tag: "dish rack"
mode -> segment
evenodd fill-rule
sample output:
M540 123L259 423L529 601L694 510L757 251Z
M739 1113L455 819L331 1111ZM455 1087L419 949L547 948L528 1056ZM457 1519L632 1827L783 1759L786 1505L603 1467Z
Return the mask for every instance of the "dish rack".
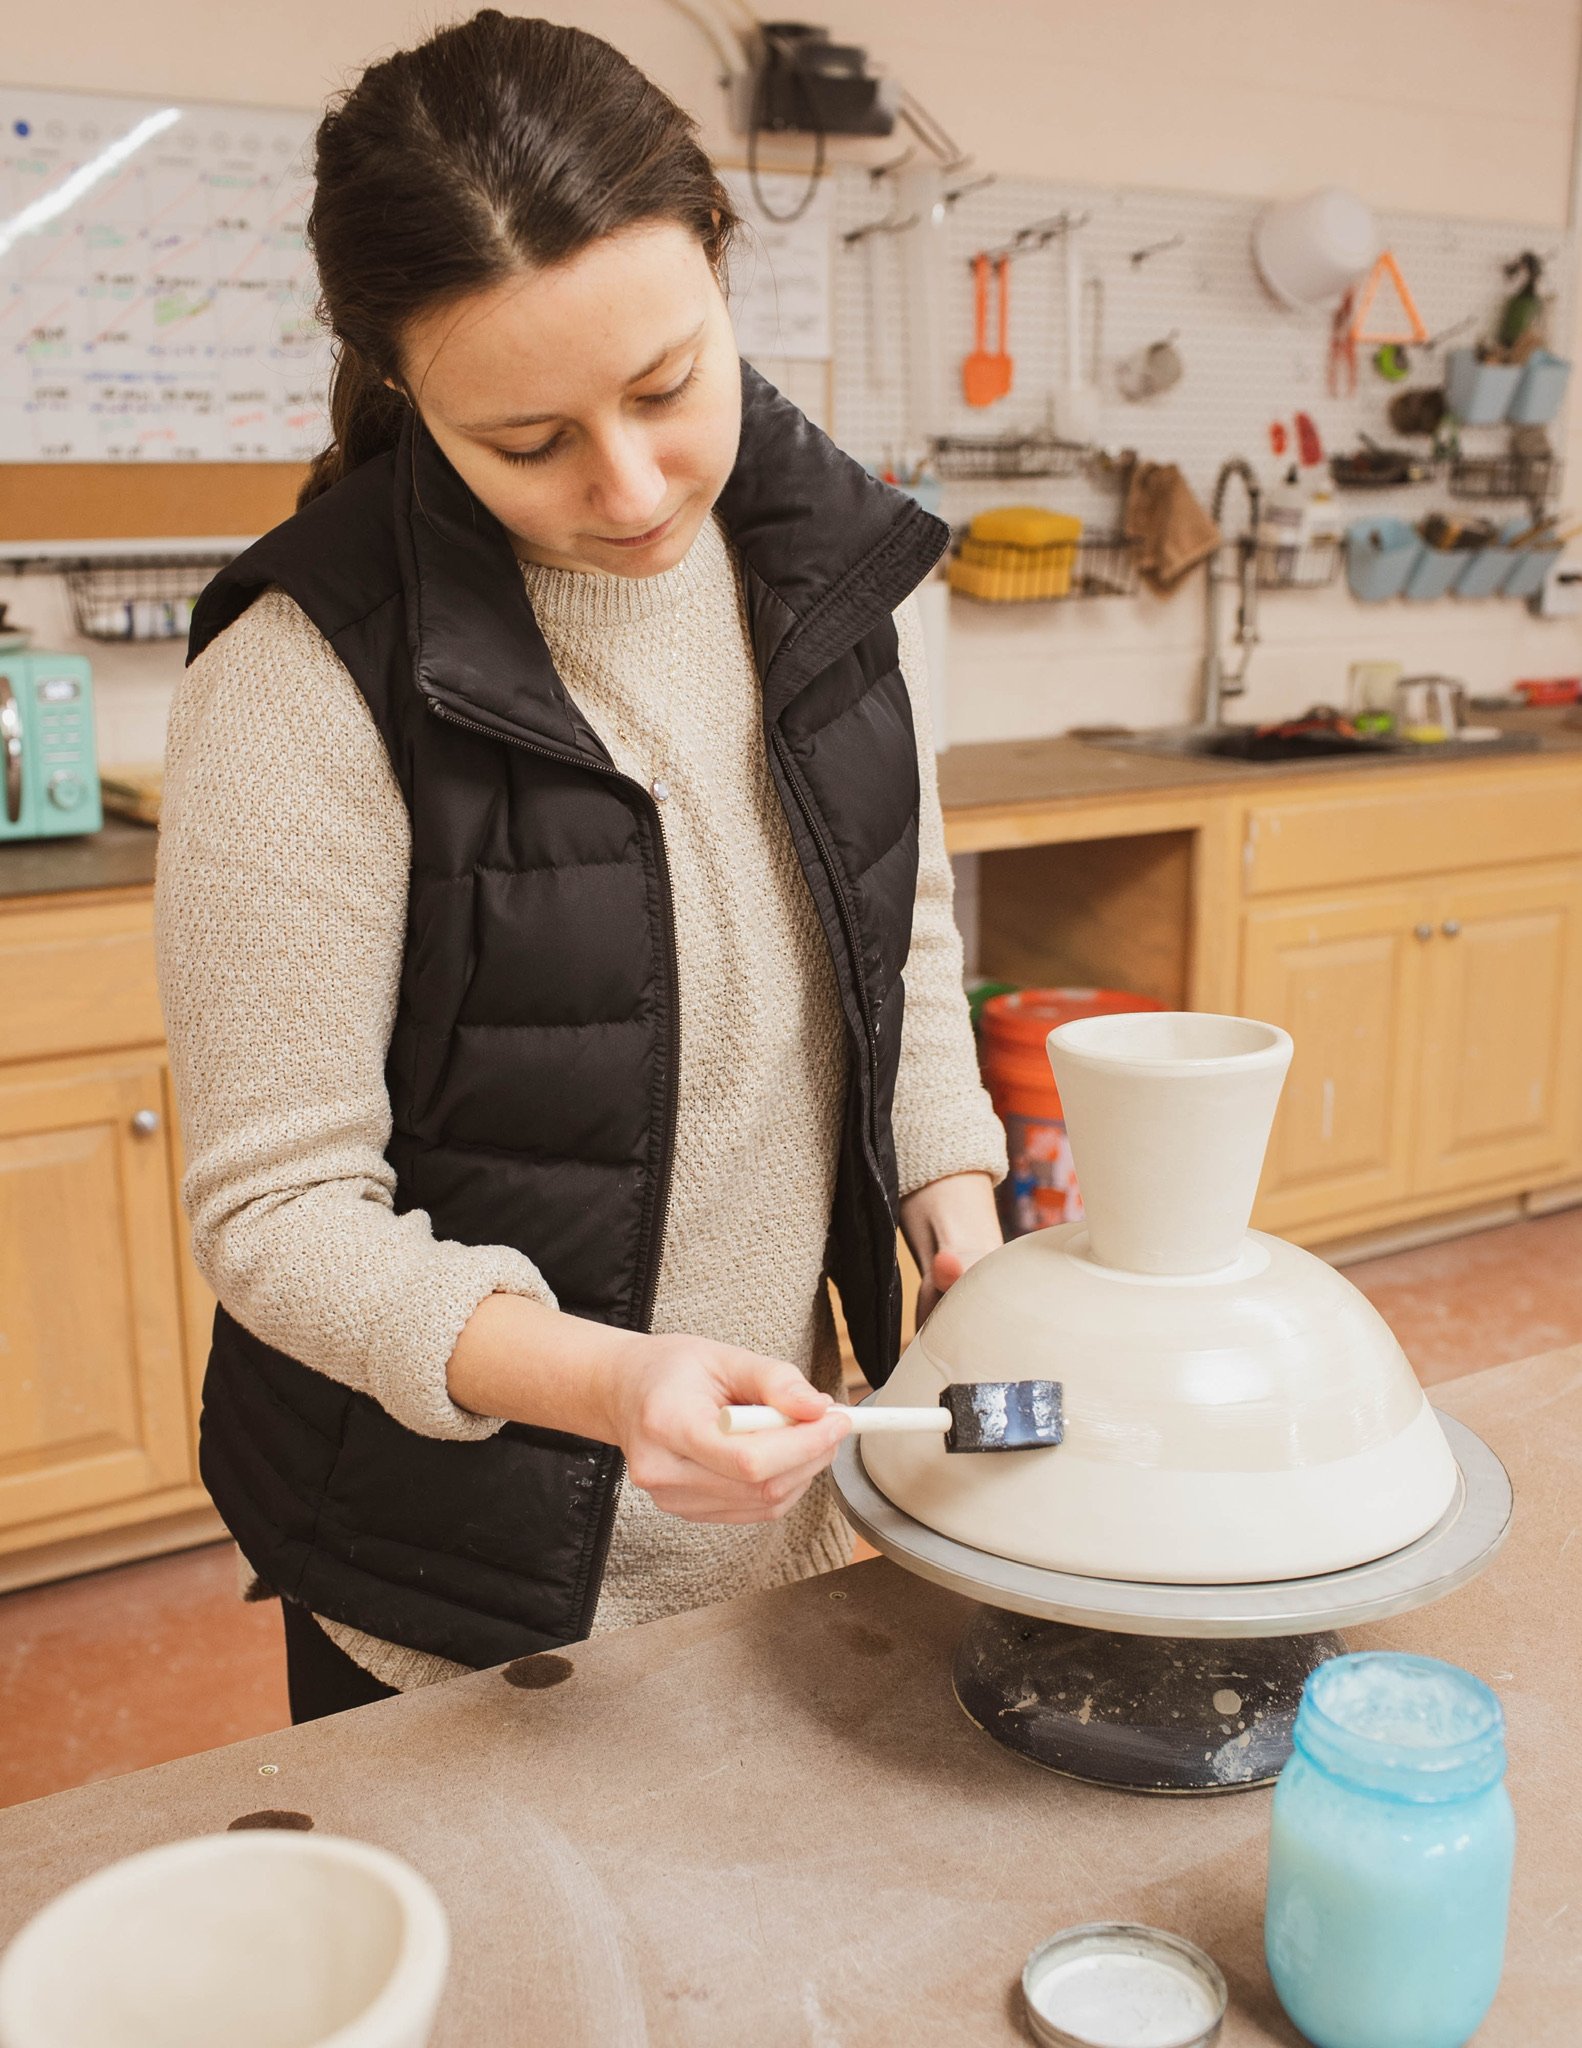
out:
M84 638L101 641L150 641L186 638L194 604L213 574L234 558L229 554L197 555L146 555L68 562L62 569L75 631Z

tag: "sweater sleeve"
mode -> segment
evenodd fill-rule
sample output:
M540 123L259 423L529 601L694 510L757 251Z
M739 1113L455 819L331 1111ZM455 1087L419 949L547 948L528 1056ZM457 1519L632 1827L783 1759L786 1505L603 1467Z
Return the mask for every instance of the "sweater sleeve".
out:
M402 1424L423 1435L468 1440L490 1436L502 1422L461 1409L448 1395L445 1370L457 1336L479 1301L497 1289L556 1304L533 1261L511 1247L437 1240L426 1212L393 1210L394 1173L384 1155L393 1122L384 1076L405 941L410 828L403 798L370 711L338 656L290 598L267 591L183 672L168 728L155 898L158 976L187 1163L181 1186L195 1261L227 1310L252 1333L313 1369L371 1396Z
M919 607L914 595L896 611L901 666L908 687L917 742L920 786L919 871L910 950L904 972L905 1002L893 1118L901 1196L947 1175L977 1171L1001 1181L1007 1172L1006 1138L980 1079L964 984L963 946L953 916L953 874L945 844L934 751L925 644Z

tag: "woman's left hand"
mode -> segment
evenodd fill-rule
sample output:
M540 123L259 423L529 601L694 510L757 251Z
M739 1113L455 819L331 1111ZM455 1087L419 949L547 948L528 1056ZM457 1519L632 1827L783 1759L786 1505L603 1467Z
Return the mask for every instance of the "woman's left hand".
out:
M942 1296L971 1265L1004 1242L993 1195L993 1182L987 1174L972 1172L947 1176L917 1189L900 1202L900 1225L919 1269L921 1280L917 1308L917 1323L920 1328Z

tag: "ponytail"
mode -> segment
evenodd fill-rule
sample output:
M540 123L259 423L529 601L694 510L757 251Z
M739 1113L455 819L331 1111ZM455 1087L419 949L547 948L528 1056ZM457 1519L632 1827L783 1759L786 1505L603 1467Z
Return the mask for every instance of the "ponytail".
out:
M314 459L296 500L299 510L368 459L396 445L407 404L404 394L390 388L354 349L344 342L337 344L329 384L330 442Z

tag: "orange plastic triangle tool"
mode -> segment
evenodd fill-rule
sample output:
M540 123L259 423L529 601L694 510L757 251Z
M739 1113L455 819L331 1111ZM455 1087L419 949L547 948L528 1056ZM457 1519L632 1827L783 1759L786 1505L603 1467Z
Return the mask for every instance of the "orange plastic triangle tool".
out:
M1350 339L1355 344L1422 344L1428 340L1428 334L1411 294L1392 252L1386 250L1377 260L1358 298L1350 327ZM1369 331L1366 326L1367 318L1380 284L1386 277L1392 282L1402 313L1409 324L1407 331Z

